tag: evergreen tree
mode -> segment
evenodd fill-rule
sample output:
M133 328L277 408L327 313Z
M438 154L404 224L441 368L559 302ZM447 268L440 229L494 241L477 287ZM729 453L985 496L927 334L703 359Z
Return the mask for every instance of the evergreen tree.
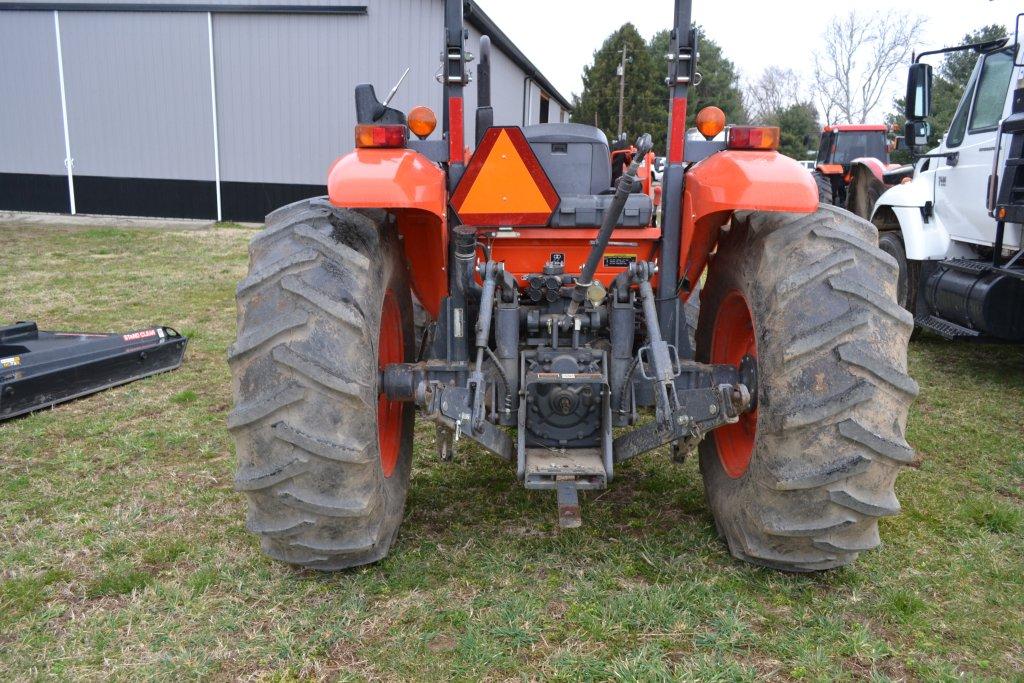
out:
M818 118L817 108L811 101L793 104L779 111L769 124L779 126L780 130L780 139L779 152L798 160L808 158L809 147L816 147L821 128ZM807 139L812 141L811 146L806 143Z
M769 66L753 81L747 84L745 90L746 104L754 123L761 125L779 126L780 130L779 152L796 159L805 159L813 156L821 131L817 108L813 102L803 98L801 94L802 89L797 74L790 69L783 69L776 66Z
M717 106L725 112L727 122L731 124L742 124L747 122L747 114L744 107L739 82L739 75L733 62L725 57L723 50L714 40L706 36L702 28L697 26L698 53L697 70L703 78L698 85L690 88L688 96L687 128L693 126L697 112L706 106ZM666 48L661 54L668 52L666 43Z
M601 127L611 142L617 135L620 81L617 71L622 59L622 50L626 49L625 82L623 109L623 130L630 142L643 132L652 132L646 129L650 122L657 119L659 110L667 110L665 104L658 101L657 94L651 83L659 67L653 59L646 43L632 23L626 23L607 38L594 56L593 64L584 67L583 82L584 88L573 112L573 121Z
M582 96L574 96L573 121L597 126L603 130L611 141L615 138L618 124L619 80L617 70L622 58L622 48L626 47L625 84L623 130L630 142L644 132L652 134L657 154L664 154L668 121L668 89L664 82L668 71L664 56L669 52L670 35L668 30L657 32L649 42L645 42L633 24L627 23L611 34L594 54L593 64L584 67ZM692 126L697 112L704 106L712 104L723 109L729 122L740 123L746 120L735 67L723 54L721 48L698 28L698 70L702 76L701 84L689 88L687 126Z

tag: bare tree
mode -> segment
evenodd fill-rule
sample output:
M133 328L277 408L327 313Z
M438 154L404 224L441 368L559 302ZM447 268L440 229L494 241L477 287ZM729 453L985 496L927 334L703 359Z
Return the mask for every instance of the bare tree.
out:
M922 17L892 11L868 17L851 10L845 17L835 17L826 28L822 38L824 48L814 54L814 75L812 89L828 123L866 123L889 88L891 78L899 67L909 62L924 21Z
M745 107L750 114L754 122L763 124L775 120L781 111L802 101L800 77L791 69L786 69L776 66L768 66L757 79L748 83L744 93Z

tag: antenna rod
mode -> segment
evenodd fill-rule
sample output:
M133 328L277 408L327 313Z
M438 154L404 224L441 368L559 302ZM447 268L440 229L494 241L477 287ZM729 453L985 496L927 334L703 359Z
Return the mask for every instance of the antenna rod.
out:
M387 107L394 96L404 80L410 70L410 67L407 67L382 104Z

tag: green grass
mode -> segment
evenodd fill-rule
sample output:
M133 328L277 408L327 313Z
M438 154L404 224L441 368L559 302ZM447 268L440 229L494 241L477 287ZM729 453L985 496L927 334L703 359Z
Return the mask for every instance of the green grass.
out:
M846 569L813 576L784 575L736 563L716 538L694 462L673 466L661 452L622 466L611 488L583 499L584 528L558 532L553 495L522 490L510 469L468 446L447 466L434 460L432 429L421 424L406 519L392 555L375 566L333 575L296 571L265 559L244 527L245 503L232 489L233 447L224 425L231 398L225 351L234 334L233 286L245 275L248 228L218 227L201 231L0 229L1 319L35 319L48 329L115 331L168 323L192 337L182 369L0 425L0 660L4 678L86 678L597 679L883 679L1024 678L1024 352L1019 348L954 345L927 337L911 345L911 370L923 389L911 415L908 437L923 459L897 482L904 515L882 521L883 546Z

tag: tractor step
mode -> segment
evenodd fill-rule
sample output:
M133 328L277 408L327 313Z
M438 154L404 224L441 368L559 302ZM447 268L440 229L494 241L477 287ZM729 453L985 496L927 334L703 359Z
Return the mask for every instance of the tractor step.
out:
M980 337L980 332L967 328L935 316L930 315L922 317L915 318L915 324L919 327L931 331L948 340L959 340L976 339Z
M963 272L974 274L985 274L993 269L991 262L972 259L952 258L941 261L941 265Z
M35 322L21 322L0 328L0 420L11 418L179 367L183 359L188 339L169 327L155 327L123 334L97 334L39 331Z
M590 490L605 488L607 481L607 477L601 449L595 448L560 449L538 448L526 448L525 487L529 489L555 489L567 484L571 485L576 489Z

